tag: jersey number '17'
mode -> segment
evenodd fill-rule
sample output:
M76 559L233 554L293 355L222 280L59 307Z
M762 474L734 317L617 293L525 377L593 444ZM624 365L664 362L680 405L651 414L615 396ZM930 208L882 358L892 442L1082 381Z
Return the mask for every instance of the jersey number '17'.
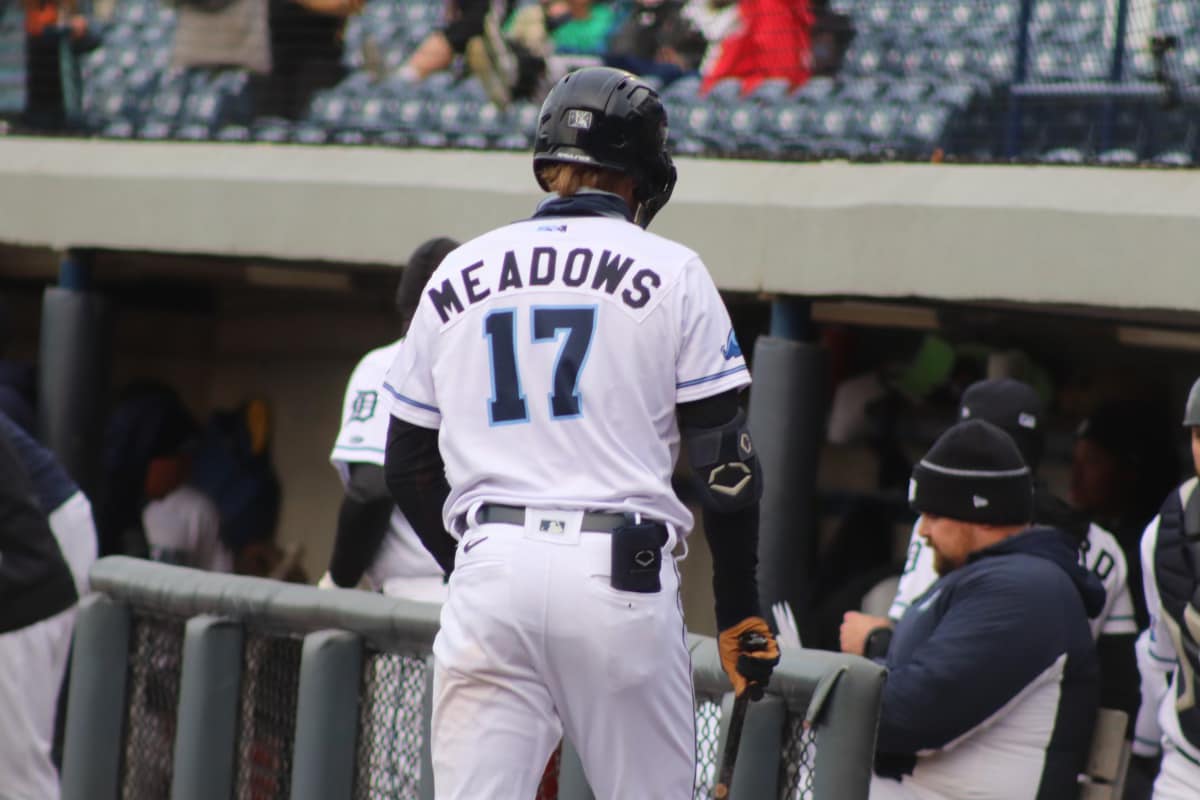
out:
M543 306L530 309L532 336L534 343L559 340L565 332L554 367L549 404L552 419L559 420L582 416L582 399L578 391L579 376L586 362L595 327L597 308L593 306ZM516 352L517 311L512 308L491 311L484 319L484 335L489 344L492 380L492 395L488 404L489 418L492 425L528 422L530 418L521 382Z

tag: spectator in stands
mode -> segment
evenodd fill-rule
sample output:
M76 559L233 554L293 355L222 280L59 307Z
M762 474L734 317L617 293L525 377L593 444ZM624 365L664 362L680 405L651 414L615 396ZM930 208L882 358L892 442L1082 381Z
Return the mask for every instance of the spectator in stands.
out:
M813 25L813 17L808 0L738 0L740 26L721 41L715 61L704 76L702 91L708 91L721 79L733 77L741 80L743 93L750 93L764 80L775 78L785 79L795 88L805 83L812 72L810 39Z
M341 33L345 18L361 10L364 0L179 0L172 65L178 68L244 68L257 76L259 113L296 119L303 116L313 93L338 83L343 76L341 62Z
M39 444L7 416L0 412L0 481L4 521L0 532L0 619L16 614L26 617L24 626L0 635L0 746L0 774L3 778L2 796L17 798L58 798L60 785L52 756L57 708L65 674L75 618L75 598L88 592L87 573L97 554L97 536L88 501L51 452ZM31 545L36 538L61 566L51 573L39 573L32 560L5 546L15 537ZM27 578L37 577L25 595L13 595L4 584L9 569L21 570Z
M605 64L642 76L658 78L664 86L684 75L697 72L709 44L704 35L683 12L685 5L684 0L637 0L626 19L617 27L609 41Z
M396 301L401 339L365 354L350 377L343 404L340 430L330 458L345 488L329 568L320 585L353 588L366 576L371 587L386 594L426 602L443 602L445 594L444 572L396 506L384 479L383 465L389 418L387 397L382 388L385 376L394 361L429 278L445 256L459 245L448 238L435 238L421 244L410 256L397 289Z
M856 34L853 20L847 15L831 8L828 0L810 0L814 18L811 38L812 66L812 76L834 77L840 70L846 53Z
M1143 405L1114 402L1101 405L1078 426L1073 452L1069 496L1071 504L1114 534L1130 567L1130 586L1140 586L1142 582L1138 544L1143 531L1179 476L1177 458L1167 430L1160 424L1161 416ZM1139 629L1144 629L1149 624L1144 595L1140 592L1133 592Z
M75 0L23 0L25 12L25 58L26 106L22 121L23 126L38 132L53 132L75 127L80 123L82 88L77 57L97 46L100 41L98 27L82 11Z
M270 0L269 19L272 65L270 77L261 91L258 107L259 114L295 119L304 118L314 93L338 84L347 74L342 64L343 34L347 17L360 11L365 0Z
M1079 564L1076 543L1058 529L1028 526L1033 514L1033 479L1010 435L983 420L965 420L943 433L913 470L909 492L910 506L921 515L921 532L933 549L939 580L903 615L887 656L872 798L990 798L1074 797L1090 743L1099 685L1096 655L1087 620L1101 610L1106 595L1098 579Z
M1131 732L1138 705L1138 670L1134 647L1137 630L1126 561L1114 537L1057 497L1035 475L1045 447L1046 414L1041 398L1030 385L1011 379L988 379L971 384L963 394L959 408L960 419L982 419L999 427L1011 436L1034 475L1034 522L1066 532L1081 552L1080 559L1103 583L1106 595L1104 606L1092 622L1101 672L1100 706L1127 712ZM922 540L919 521L910 540L907 563L888 617L877 617L850 611L843 617L841 640L842 651L881 658L885 656L892 629L912 603L922 596L936 580L933 550Z
M484 34L468 43L466 54L472 72L480 78L493 102L504 108L513 98L539 100L546 90L572 69L600 64L616 20L615 12L608 3L585 0L542 0L538 3L518 8L508 19L501 32L485 25Z
M1161 768L1153 785L1154 800L1182 800L1195 797L1200 783L1200 710L1195 701L1200 673L1200 566L1197 543L1200 538L1200 494L1196 490L1200 474L1200 378L1193 383L1182 420L1190 439L1194 475L1168 495L1145 531L1140 547L1151 625L1138 643L1146 655L1141 659L1143 708L1139 715L1134 753L1146 761L1162 753Z
M420 82L436 72L448 69L456 57L464 54L469 41L484 34L485 23L495 29L507 19L517 5L516 0L449 0L446 4L446 15L443 26L425 38L397 73L409 82Z

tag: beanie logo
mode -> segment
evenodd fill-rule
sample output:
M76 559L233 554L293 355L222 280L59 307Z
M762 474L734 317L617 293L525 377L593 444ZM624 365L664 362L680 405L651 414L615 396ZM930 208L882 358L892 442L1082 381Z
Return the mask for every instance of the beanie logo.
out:
M960 415L963 419L967 418L971 416L971 411L969 407L965 406L961 408Z
M1024 428L1031 429L1035 429L1037 426L1037 420L1035 415L1027 412L1022 412L1018 417L1018 425Z
M915 478L910 478L908 489L908 501L912 502L916 499L917 493L917 482Z
M988 507L990 503L989 503L988 499L979 495L973 495L972 500L974 507L978 509Z

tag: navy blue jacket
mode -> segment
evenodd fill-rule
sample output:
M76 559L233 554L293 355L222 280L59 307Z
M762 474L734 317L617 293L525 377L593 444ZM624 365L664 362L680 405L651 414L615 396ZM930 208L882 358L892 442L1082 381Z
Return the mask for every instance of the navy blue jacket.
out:
M1102 610L1106 592L1098 579L1078 563L1077 542L1055 528L1035 527L972 554L965 565L942 577L909 608L897 626L886 660L887 672L877 750L882 754L907 756L942 748L985 722L1066 655L1058 712L1048 747L1039 796L1071 796L1090 741L1099 688L1099 673L1094 644L1087 620Z

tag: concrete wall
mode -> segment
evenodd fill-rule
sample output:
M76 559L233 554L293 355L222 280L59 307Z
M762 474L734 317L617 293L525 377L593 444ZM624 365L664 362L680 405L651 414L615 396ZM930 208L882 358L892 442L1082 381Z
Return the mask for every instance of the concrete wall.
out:
M655 223L655 231L688 242L704 257L722 288L798 294L1000 300L1136 308L1200 310L1200 286L1190 259L1200 248L1200 183L1191 171L1002 166L795 164L681 160L677 195ZM342 263L396 263L433 229L462 238L529 214L538 197L527 155L359 148L10 139L0 141L0 243L327 260Z

